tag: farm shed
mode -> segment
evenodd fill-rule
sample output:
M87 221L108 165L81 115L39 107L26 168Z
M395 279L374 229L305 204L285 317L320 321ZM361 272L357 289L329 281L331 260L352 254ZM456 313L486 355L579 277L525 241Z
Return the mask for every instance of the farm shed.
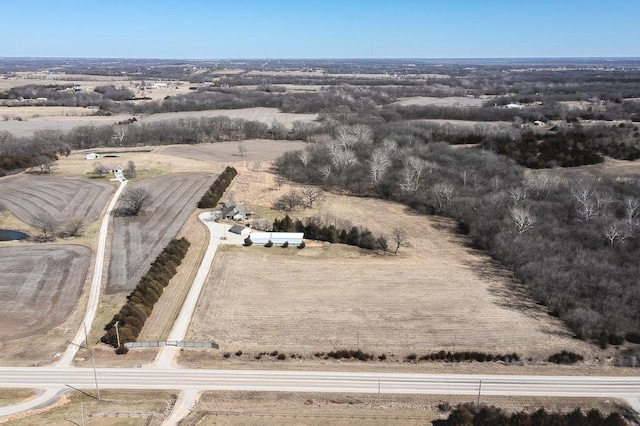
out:
M275 245L281 245L287 242L291 245L298 245L302 243L303 237L303 233L275 232L253 232L249 235L251 239L254 244L266 244L269 240Z
M98 158L99 156L98 154L94 153L87 153L85 157L86 160L94 160Z
M241 225L233 225L229 230L229 232L240 235L248 235L251 231L250 227L246 227Z

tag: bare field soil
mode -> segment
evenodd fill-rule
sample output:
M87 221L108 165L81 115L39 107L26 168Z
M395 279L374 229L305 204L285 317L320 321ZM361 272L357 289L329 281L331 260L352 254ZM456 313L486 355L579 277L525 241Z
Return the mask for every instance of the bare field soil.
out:
M208 117L225 116L234 119L236 118L253 121L258 121L270 125L274 120L289 127L296 121L311 122L317 118L317 114L306 114L284 113L275 108L257 107L252 108L236 109L202 110L204 111L186 111L154 114L139 120L143 123L149 123L161 121L181 119L197 119L203 117Z
M88 125L111 125L117 122L131 118L130 114L119 114L121 115L103 116L51 116L35 118L19 121L14 119L6 120L0 119L0 131L6 130L16 136L23 137L33 136L34 131L56 129L68 132L76 127ZM6 114L11 117L15 114L10 112Z
M445 418L447 414L438 409L439 404L453 405L478 402L475 396L443 395L427 395L363 394L244 392L237 392L207 392L202 395L193 413L183 421L183 425L262 425L267 424L290 425L391 425L425 425L436 419ZM509 412L516 412L522 410L535 410L544 406L547 410L569 412L576 408L581 408L584 412L594 407L605 413L624 409L624 404L614 401L606 401L602 399L571 398L482 396L482 403L499 407Z
M166 155L189 158L217 163L226 163L272 161L279 157L287 151L300 150L306 146L306 142L298 141L260 140L246 140L241 143L247 151L241 156L239 149L240 142L218 142L209 144L187 145L175 145L159 147L156 152Z
M0 316L0 341L7 341L45 332L62 323L76 307L84 284L92 252L86 247L74 245L21 245L10 247L0 247Z
M71 178L43 176L22 176L8 177L0 180L0 202L18 218L31 225L36 225L38 215L45 213L62 223L74 218L82 218L87 223L97 220L114 189L113 184L80 178Z
M114 218L111 254L109 265L109 281L106 291L113 293L132 290L157 256L182 227L191 213L195 210L196 204L213 180L211 175L196 173L165 175L130 184L132 188L139 187L145 188L151 195L151 203L143 209L139 216L123 216Z
M338 244L303 249L256 246L224 249L216 257L211 275L199 302L189 334L189 340L218 341L222 349L255 351L277 348L306 353L344 348L391 354L424 353L440 350L478 350L494 353L518 353L539 359L566 348L586 355L591 348L587 344L574 340L561 324L518 292L505 272L492 264L489 258L465 247L463 240L453 233L454 224L444 219L417 214L400 205L379 200L328 195L320 211L367 227L376 234L388 234L395 226L409 230L412 249L402 249L399 256L381 255Z
M460 96L442 97L413 96L415 97L406 97L400 98L394 103L403 106L428 106L451 107L481 107L486 100L487 99Z
M482 121L460 120L434 119L418 119L416 120L410 120L415 122L432 123L442 125L450 125L455 127L490 128L509 128L513 126L512 122L505 121Z
M16 107L0 106L0 120L13 119L19 118L23 120L50 117L73 117L93 115L99 109L88 107L76 107L54 106L24 106Z

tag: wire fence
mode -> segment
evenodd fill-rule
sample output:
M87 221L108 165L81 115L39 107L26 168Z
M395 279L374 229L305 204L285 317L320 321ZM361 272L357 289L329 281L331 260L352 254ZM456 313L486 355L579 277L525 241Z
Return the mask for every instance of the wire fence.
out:
M177 341L148 341L146 342L126 342L124 347L130 348L153 347L175 346L179 347L202 348L211 348L218 349L219 347L218 345L212 342L199 342Z

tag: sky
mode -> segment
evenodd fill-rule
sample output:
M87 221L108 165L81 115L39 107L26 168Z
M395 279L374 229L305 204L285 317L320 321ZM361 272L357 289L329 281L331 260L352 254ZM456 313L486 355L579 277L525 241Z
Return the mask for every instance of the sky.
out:
M297 0L183 0L179 1L159 0L1 0L0 10L3 17L0 35L0 57L172 58L179 59L282 58L502 58L555 57L640 57L640 0L393 0Z

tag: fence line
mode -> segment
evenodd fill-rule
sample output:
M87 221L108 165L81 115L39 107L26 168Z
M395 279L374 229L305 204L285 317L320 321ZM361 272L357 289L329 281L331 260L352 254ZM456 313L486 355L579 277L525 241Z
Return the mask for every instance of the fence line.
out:
M220 346L212 342L199 342L177 341L158 341L136 342L126 342L124 346L128 348L141 347L152 347L175 346L180 347L203 348L211 348L218 349Z

